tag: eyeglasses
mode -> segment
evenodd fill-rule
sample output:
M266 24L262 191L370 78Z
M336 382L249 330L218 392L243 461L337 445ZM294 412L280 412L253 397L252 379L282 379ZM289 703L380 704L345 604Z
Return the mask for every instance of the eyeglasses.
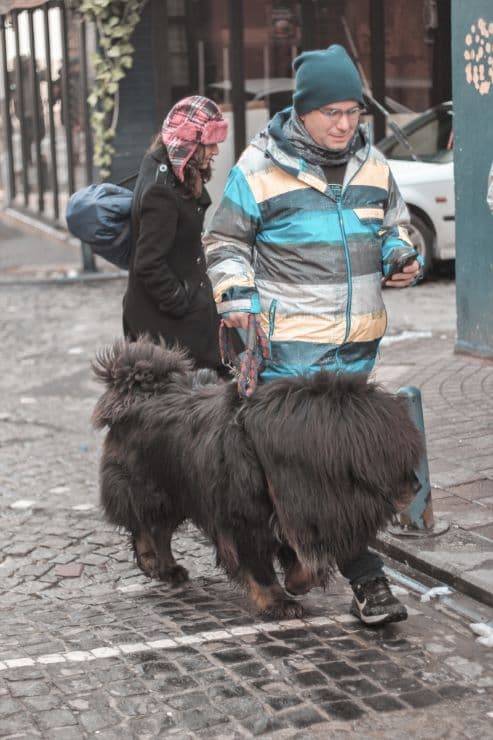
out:
M319 108L318 110L321 114L327 118L333 123L337 123L341 120L343 116L347 117L348 121L356 121L362 114L366 113L366 109L359 106L346 110L339 109L333 108Z

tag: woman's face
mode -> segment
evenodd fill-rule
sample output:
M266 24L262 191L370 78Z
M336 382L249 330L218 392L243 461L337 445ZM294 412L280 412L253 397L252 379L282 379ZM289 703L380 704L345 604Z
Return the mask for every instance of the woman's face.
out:
M202 150L198 158L198 165L199 169L207 169L211 164L214 156L216 156L219 152L219 148L217 144L212 144L210 145L202 145Z

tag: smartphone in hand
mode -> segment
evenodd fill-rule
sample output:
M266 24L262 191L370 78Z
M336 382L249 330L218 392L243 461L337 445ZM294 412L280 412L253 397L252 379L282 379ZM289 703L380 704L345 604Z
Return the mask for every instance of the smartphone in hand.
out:
M382 285L387 284L391 280L392 276L403 271L403 268L413 263L418 257L414 254L412 255L405 255L396 262L393 266L391 270L382 280Z

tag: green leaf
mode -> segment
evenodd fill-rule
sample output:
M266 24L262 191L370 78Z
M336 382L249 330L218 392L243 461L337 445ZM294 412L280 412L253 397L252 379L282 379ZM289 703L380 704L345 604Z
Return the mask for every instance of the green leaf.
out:
M91 57L95 78L92 91L88 97L88 103L91 108L91 125L93 132L94 153L93 158L95 165L99 167L102 178L109 177L115 149L112 142L115 136L115 130L107 126L108 118L115 105L115 97L118 92L119 84L133 64L134 46L129 42L133 32L140 19L146 0L81 0L79 10L88 21L97 22L99 33L99 52Z
M120 45L114 45L108 50L107 55L110 58L116 58L121 56L121 49Z
M118 26L112 30L111 37L113 39L119 39L124 38L127 32L125 28L120 26Z
M125 71L116 67L112 70L111 79L114 82L118 82L125 77Z

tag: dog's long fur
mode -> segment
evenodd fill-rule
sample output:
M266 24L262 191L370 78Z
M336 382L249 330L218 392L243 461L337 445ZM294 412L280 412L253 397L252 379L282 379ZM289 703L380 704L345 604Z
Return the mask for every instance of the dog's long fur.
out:
M411 497L422 446L422 438L409 418L404 402L358 375L339 375L322 372L312 376L278 380L258 387L253 397L241 401L234 383L219 382L209 371L194 371L186 353L142 339L133 343L119 341L99 353L92 369L106 387L94 410L93 421L95 428L109 427L101 461L101 501L107 520L131 532L139 565L149 575L177 583L187 579L187 571L176 563L171 552L171 535L185 519L194 522L215 544L218 562L231 578L245 585L259 611L273 618L301 615L301 605L289 598L278 582L273 565L276 556L286 570L286 588L300 594L315 584L324 584L336 564L355 556Z

